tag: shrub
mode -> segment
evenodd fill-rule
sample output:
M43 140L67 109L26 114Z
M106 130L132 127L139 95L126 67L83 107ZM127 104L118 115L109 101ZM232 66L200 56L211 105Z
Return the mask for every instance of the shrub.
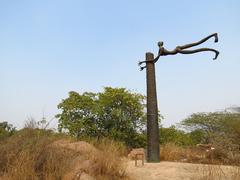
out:
M160 144L174 143L174 144L182 146L192 145L193 143L193 141L190 135L187 133L183 131L178 129L174 126L172 126L168 128L161 127L159 130L160 138Z
M3 121L5 122L0 122L0 140L4 140L3 139L12 135L13 135L15 131L15 127L12 126L14 125L7 123L9 122Z

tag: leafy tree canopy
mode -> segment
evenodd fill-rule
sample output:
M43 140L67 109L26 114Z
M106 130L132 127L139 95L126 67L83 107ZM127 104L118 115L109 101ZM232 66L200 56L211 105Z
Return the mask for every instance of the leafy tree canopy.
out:
M7 123L9 122L4 121L2 122L0 122L0 139L4 138L11 135L15 132L15 127L12 126L14 125Z
M225 146L231 146L231 149L235 144L237 149L238 148L240 147L240 113L234 113L218 112L214 112L212 113L199 113L193 114L188 118L182 121L181 124L182 125L187 129L191 131L195 130L196 131L198 130L200 134L198 134L202 136L202 141L205 143L210 143L217 144L222 147Z
M198 142L194 137L193 138L191 133L187 133L182 130L177 129L174 125L171 126L167 128L165 127L160 127L159 131L160 135L160 144L173 143L177 145L183 146L192 145L198 143Z
M59 131L66 130L72 135L76 137L88 136L93 137L108 137L113 138L117 140L123 141L127 144L133 146L139 146L144 138L139 133L145 129L146 115L144 109L145 107L144 102L145 98L142 94L134 93L129 91L124 88L117 88L105 87L103 92L97 93L86 92L82 94L73 91L69 93L69 97L62 100L58 107L62 112L56 116L59 120Z

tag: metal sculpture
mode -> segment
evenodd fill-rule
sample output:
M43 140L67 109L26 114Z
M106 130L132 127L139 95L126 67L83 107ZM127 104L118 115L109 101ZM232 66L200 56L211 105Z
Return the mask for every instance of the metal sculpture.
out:
M154 59L154 54L150 52L146 53L146 61L143 61L139 62L140 70L146 69L147 91L147 158L148 162L159 162L160 160L159 134L158 117L157 95L156 90L155 67L155 63L159 60L160 56L175 55L179 53L182 54L192 54L200 52L208 51L216 53L215 54L215 58L214 56L213 60L216 60L220 52L216 50L211 48L201 48L189 50L189 48L200 45L201 44L205 42L209 39L213 37L214 37L214 42L217 43L218 41L218 35L219 34L215 33L208 36L197 42L192 43L180 46L178 46L174 49L171 51L168 50L163 47L164 43L162 41L158 42L159 52L158 50L158 54ZM144 66L140 66L144 63L147 64Z

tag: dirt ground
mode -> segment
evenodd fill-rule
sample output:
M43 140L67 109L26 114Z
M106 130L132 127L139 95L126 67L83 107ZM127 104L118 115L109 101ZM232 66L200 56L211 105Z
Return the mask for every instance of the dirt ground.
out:
M166 161L158 163L146 163L142 167L140 161L138 161L138 165L139 166L135 167L135 162L133 161L128 161L127 164L127 171L133 179L140 180L201 180L216 179L229 180L236 179L232 176L233 168L234 167L228 166L210 165L193 164L189 163L167 162Z

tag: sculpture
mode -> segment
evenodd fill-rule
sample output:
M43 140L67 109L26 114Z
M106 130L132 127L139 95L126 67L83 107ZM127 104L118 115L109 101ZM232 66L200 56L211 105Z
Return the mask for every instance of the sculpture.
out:
M153 62L156 63L160 57L161 56L171 55L175 55L179 53L182 54L193 54L198 52L211 51L215 53L215 58L214 56L213 60L216 60L219 54L219 51L216 50L211 48L201 48L190 50L185 50L192 47L197 46L205 42L212 37L213 37L215 38L214 42L217 43L218 41L218 35L219 34L215 33L208 36L197 42L192 43L181 46L177 46L174 50L170 51L166 49L163 47L164 43L162 41L158 42L158 45L159 49L158 54L156 58L154 58ZM140 63L139 61L139 66L144 63L146 63L146 61L141 61ZM145 66L141 67L140 66L140 70L142 70L147 67Z
M192 43L181 46L177 46L176 48L171 51L168 50L163 47L164 43L160 41L161 42L158 42L159 49L158 54L154 59L154 54L150 52L146 52L146 60L144 61L139 62L138 65L140 66L140 70L142 70L146 68L146 72L147 98L147 161L150 162L160 162L160 156L159 135L158 114L158 110L157 95L156 88L155 67L155 63L159 60L160 56L175 55L179 53L182 54L192 54L205 51L210 51L215 53L215 58L214 56L213 60L217 59L218 55L219 55L219 51L209 48L201 48L189 50L188 48L194 47L199 45L205 42L209 39L213 37L215 38L214 42L217 43L218 41L218 35L219 34L215 33L208 36L197 42ZM141 65L145 62L146 66L141 67Z

